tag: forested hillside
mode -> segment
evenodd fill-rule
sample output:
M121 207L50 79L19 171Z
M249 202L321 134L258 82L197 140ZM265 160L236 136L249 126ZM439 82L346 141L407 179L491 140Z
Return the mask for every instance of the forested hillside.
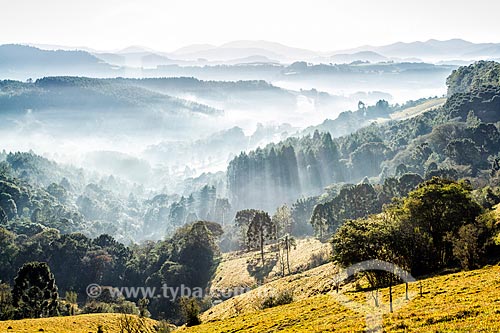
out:
M461 67L453 71L447 80L448 90L448 95L451 96L454 94L468 92L488 85L499 86L500 84L499 80L500 76L500 65L498 62L490 61L482 61L465 67Z
M357 183L367 176L374 182L379 182L390 176L412 172L424 177L435 175L447 175L453 178L478 177L486 181L500 150L500 137L498 126L500 119L500 87L488 85L474 88L469 91L452 95L442 107L403 121L393 121L381 124L374 124L343 137L332 139L331 134L318 132L301 138L294 138L247 153L243 153L232 161L228 168L228 186L234 205L239 208L249 204L259 208L270 209L284 203L288 203L305 195L319 195L325 186L331 183ZM490 66L485 63L477 63L477 67ZM479 69L477 75L482 73Z
M142 186L111 176L96 175L83 169L60 165L31 153L2 153L0 157L0 218L5 227L13 231L32 235L48 228L54 228L64 233L79 232L91 237L96 237L104 233L112 235L119 240L126 243L143 239L158 239L174 233L175 229L189 222L214 219L221 214L228 214L231 208L227 201L217 196L217 189L204 180L202 186L191 179L191 186L186 185L186 189L193 189L185 196L162 193L148 192Z
M108 111L120 109L159 109L173 114L185 111L214 115L219 114L223 111L193 102L186 101L139 87L121 83L115 80L106 80L78 77L46 77L30 83L24 83L16 81L0 81L0 102L3 111L23 111L27 109L38 110L54 109L104 111Z

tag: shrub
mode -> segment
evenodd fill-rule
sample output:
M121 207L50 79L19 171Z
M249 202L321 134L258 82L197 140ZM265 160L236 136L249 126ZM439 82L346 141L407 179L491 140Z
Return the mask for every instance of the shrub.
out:
M111 304L105 303L103 302L91 301L87 303L86 303L82 309L82 313L84 314L101 313L112 313L113 311Z
M195 326L201 324L201 321L199 317L200 309L198 302L195 298L190 298L184 297L180 299L179 305L181 312L187 326Z
M93 300L87 303L86 303L82 310L82 314L101 313L119 313L126 314L139 315L139 310L134 302L126 301L123 300L119 303L112 303L100 302Z
M261 309L271 308L274 307L282 305L289 304L293 302L293 291L291 290L284 290L275 295L271 295L267 297L262 301L261 305Z
M130 314L137 315L141 314L136 304L130 301L123 301L117 304L113 304L111 308L112 308L112 312L117 313Z
M168 333L173 332L176 328L176 326L164 320L162 320L158 322L158 323L155 327L157 333Z
M123 314L118 320L119 333L155 333L156 329L148 325L147 319L127 314Z

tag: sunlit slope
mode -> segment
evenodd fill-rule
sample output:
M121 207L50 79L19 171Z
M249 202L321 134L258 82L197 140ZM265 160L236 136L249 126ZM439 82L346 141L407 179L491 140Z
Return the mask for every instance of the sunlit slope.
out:
M218 267L211 284L211 290L222 290L227 288L244 287L251 287L255 285L256 281L249 273L247 269L247 261L253 257L259 257L258 251L244 253L238 252L232 252L223 254L222 260ZM290 252L290 267L292 272L299 272L307 270L312 266L317 266L318 264L314 265L314 261L329 259L331 247L329 243L322 243L316 239L312 238L302 239L297 241L297 247ZM277 279L280 272L279 264L278 262L265 281ZM266 258L273 256L276 252L271 250L271 246L266 246Z
M401 120L410 118L439 107L444 105L446 98L437 98L428 100L420 104L413 107L407 108L398 112L392 113L390 116L391 120Z
M299 274L296 274L275 280L241 295L234 297L211 308L201 315L201 319L205 321L225 319L259 310L260 305L266 296L272 294L277 294L284 291L292 291L295 300L302 300L319 294L323 294L328 292L332 289L331 280L337 272L335 264L329 263Z
M383 326L385 332L500 332L500 266L491 266L482 269L439 276L421 280L410 285L410 291L417 295L401 309L393 314L384 315ZM223 320L208 322L199 326L180 329L184 332L273 332L279 331L294 332L362 332L365 328L365 316L348 309L338 303L331 294L320 294L285 305L269 309L246 313ZM366 302L368 295L364 292L352 290L345 292L347 296L357 302ZM404 297L404 284L394 288L395 298ZM382 290L383 303L388 304L388 289ZM422 283L422 296L419 295L419 283ZM328 265L322 267L327 269Z
M13 320L5 321L0 321L0 332L3 333L34 332L57 333L82 333L97 332L98 326L101 325L104 332L109 333L120 333L119 322L121 314L85 314L87 315L82 315L62 317L56 317L36 319ZM157 322L148 318L147 321L151 328L158 323Z

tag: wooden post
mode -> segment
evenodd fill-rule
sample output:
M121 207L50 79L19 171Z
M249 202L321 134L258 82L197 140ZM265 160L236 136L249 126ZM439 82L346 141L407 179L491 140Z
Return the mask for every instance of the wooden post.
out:
M392 277L391 275L390 282L389 290L390 296L389 294L390 298L390 313L393 313L393 304L392 287Z

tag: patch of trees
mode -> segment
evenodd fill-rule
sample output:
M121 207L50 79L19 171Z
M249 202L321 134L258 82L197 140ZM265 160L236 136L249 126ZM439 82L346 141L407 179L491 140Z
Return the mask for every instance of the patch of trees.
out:
M164 284L174 288L183 285L187 287L205 289L217 265L220 254L218 240L222 233L221 226L213 222L197 221L177 230L172 237L163 241L147 242L142 245L125 246L108 235L102 235L93 239L77 233L63 234L54 229L46 229L29 237L25 235L17 235L0 227L0 281L14 286L12 290L4 287L5 295L10 295L8 304L0 304L1 307L11 307L10 317L35 317L71 313L60 310L58 293L76 292L80 304L87 304L82 308L88 312L117 311L129 306L133 309L126 313L135 313L137 307L132 303L124 303L125 300L107 299L91 300L86 298L86 286L94 283L102 286L123 287L154 287L159 291ZM159 299L151 299L148 306L151 313L156 317L161 315L177 322L181 320L179 316L179 300ZM129 301L140 302L138 297ZM55 286L54 278L57 283L58 290ZM24 263L37 262L33 264Z
M302 135L310 134L312 135L316 130L320 132L329 132L334 138L348 135L370 124L370 122L374 121L378 118L384 118L389 116L389 114L397 111L402 108L411 106L411 103L407 103L403 106L395 105L391 106L386 100L380 100L374 105L367 106L361 100L358 104L358 110L354 111L347 111L340 113L336 119L327 119L320 125L310 127L301 132ZM419 101L423 102L424 100Z
M271 210L284 203L290 203L303 196L318 196L329 184L342 182L357 183L365 177L373 178L374 182L383 182L385 178L410 172L429 179L434 176L450 177L456 179L466 177L477 177L487 182L492 163L500 152L500 133L498 129L500 102L500 88L496 86L480 86L476 88L450 96L444 106L402 121L391 121L384 124L375 124L362 128L351 134L333 139L330 134L317 132L300 138L290 138L278 144L272 144L262 149L242 154L231 161L227 171L230 198L238 210L250 205L262 209ZM384 110L398 107L379 104L373 110ZM369 107L360 104L360 112L371 112ZM497 71L490 71L493 80L498 80ZM281 153L286 146L288 154ZM296 179L290 179L288 175L295 175ZM481 68L482 62L475 65Z
M114 176L96 177L83 170L61 165L31 153L3 153L0 159L0 186L0 225L16 233L30 236L47 228L53 228L65 233L81 232L88 237L95 237L105 233L113 236L121 242L127 243L144 239L159 239L167 235L171 236L180 226L199 220L214 220L227 225L234 216L234 212L228 199L219 197L216 187L204 184L210 183L208 179L192 180L186 186L186 192L193 191L187 196L159 194L148 196L141 186L130 184Z
M0 95L0 101L5 111L20 111L28 109L39 110L54 108L59 109L77 109L91 111L111 111L119 109L139 110L160 108L167 112L174 114L187 110L196 113L211 115L220 115L223 111L198 103L184 100L164 94L133 84L133 81L128 81L109 79L101 79L81 77L62 77L45 77L37 80L33 83L23 83L12 81L2 81L2 89Z
M404 196L417 187L424 179L417 174L408 173L398 177L390 177L385 179L383 184L372 185L368 182L364 182L357 185L344 185L331 199L318 203L313 210L310 218L310 222L314 229L315 235L321 240L326 240L340 228L345 221L362 218L381 212L383 205L388 204L393 200Z
M465 182L457 182L438 178L434 178L423 183L405 197L389 205L385 205L382 213L359 219L348 220L338 230L332 239L334 259L345 267L365 260L377 259L394 263L416 276L432 273L445 268L459 266L469 270L485 263L493 252L495 246L492 239L498 232L498 227L473 199L471 186Z
M463 66L453 71L446 81L448 88L448 96L458 93L466 93L485 86L500 86L500 65L498 62L490 61L479 61L468 66Z
M337 148L328 134L316 132L313 136L307 136L301 139L290 139L279 145L270 145L263 149L258 149L247 154L242 153L230 162L227 172L229 190L231 194L231 202L238 209L250 205L270 210L284 203L293 203L299 196L313 193L334 181L338 158Z

